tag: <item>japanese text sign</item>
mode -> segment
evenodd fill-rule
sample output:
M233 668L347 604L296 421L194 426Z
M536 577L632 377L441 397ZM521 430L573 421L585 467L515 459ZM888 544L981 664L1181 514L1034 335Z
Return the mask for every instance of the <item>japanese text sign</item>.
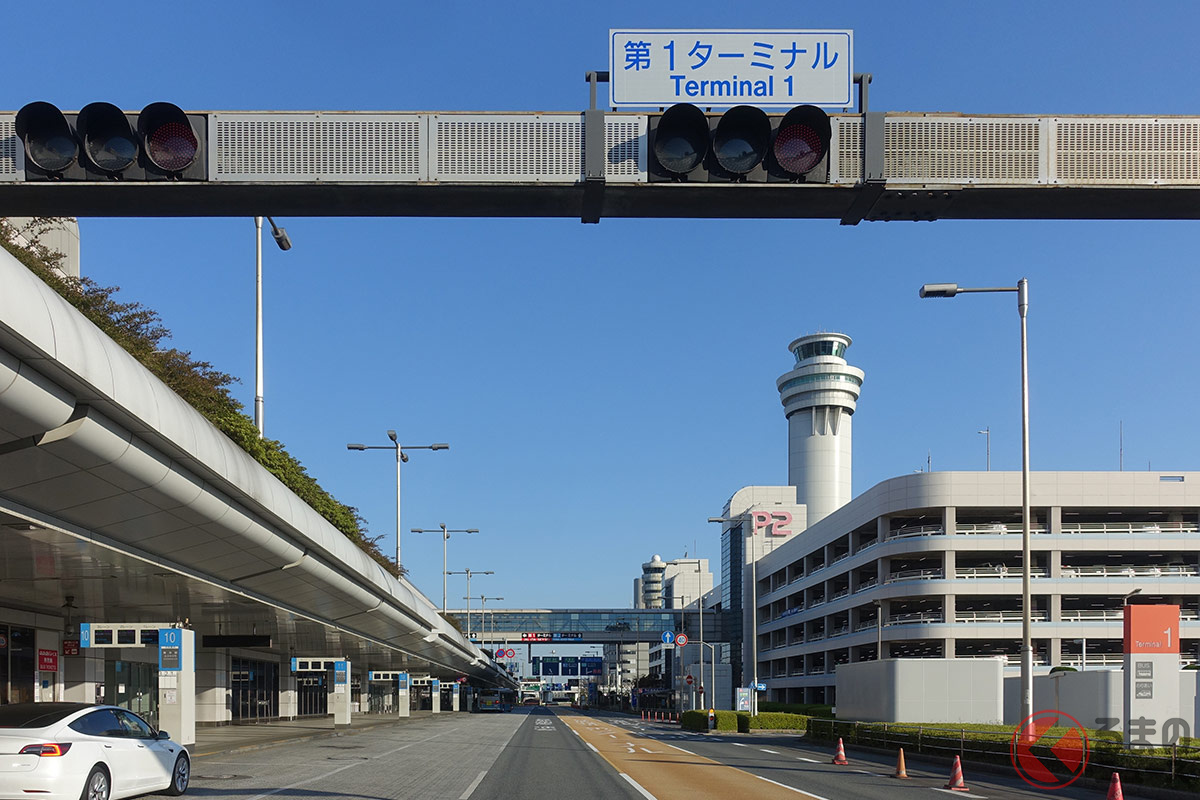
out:
M610 30L610 101L612 106L664 106L684 102L705 106L751 105L761 107L789 107L801 104L825 106L850 106L853 81L852 30Z
M58 662L59 654L57 650L45 649L38 649L38 669L43 671L58 672Z

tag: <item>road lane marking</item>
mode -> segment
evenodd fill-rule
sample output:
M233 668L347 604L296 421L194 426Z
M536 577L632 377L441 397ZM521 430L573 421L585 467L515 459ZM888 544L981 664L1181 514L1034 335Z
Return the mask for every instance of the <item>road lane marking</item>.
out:
M593 745L589 742L583 742L594 752L599 753L598 749Z
M805 762L812 763L823 763L815 759L804 757L797 757L797 759Z
M649 792L631 777L624 773L619 773L621 777L633 786L641 795L649 800L657 800L657 798Z
M732 744L735 746L745 747L749 746L743 743L738 743L736 742Z
M929 787L936 791L943 792L957 796L955 791L953 790L941 788ZM987 800L987 797L978 795L970 795L976 800Z
M761 751L766 753L775 754L779 754L779 752L777 751L772 750L764 748L760 748Z
M470 784L464 793L460 796L459 800L468 800L468 799L481 782L487 773L486 769L485 771L479 773L475 780Z
M759 779L775 785L812 798L815 800L826 800L828 799L788 785L766 778L760 775L754 775Z
M668 743L667 746L689 755L695 756L696 754L683 748L677 747L679 746L672 745Z
M645 747L640 747L637 749L639 749L644 752L649 754L653 754L655 752Z

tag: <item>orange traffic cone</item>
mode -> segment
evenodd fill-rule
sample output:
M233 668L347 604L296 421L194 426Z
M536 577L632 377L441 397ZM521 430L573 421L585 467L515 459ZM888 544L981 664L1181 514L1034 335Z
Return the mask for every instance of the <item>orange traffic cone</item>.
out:
M949 782L943 788L956 791L971 791L965 784L959 755L955 757Z
M835 754L832 760L832 764L837 765L846 765L849 763L846 757L842 739L839 738Z
M1114 772L1112 776L1106 800L1123 800L1123 795L1120 778L1118 773Z
M896 771L893 777L902 779L906 779L909 777L906 772L904 753L903 749L901 747L899 751Z

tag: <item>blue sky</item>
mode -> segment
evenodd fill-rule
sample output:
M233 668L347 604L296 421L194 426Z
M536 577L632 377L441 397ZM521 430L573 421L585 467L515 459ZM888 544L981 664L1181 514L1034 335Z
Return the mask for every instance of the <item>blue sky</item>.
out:
M389 427L407 444L452 443L449 453L415 452L403 472L404 559L418 588L440 603L441 537L407 534L411 527L480 528L480 535L451 537L449 569L495 570L472 581L472 593L505 597L502 607L627 606L643 560L699 553L719 569L717 530L704 522L741 486L786 482L786 426L773 381L790 367L789 341L817 330L843 331L855 339L847 358L867 373L854 425L854 492L920 468L971 470L984 468L984 427L991 427L993 469L1020 469L1018 321L1011 294L921 302L916 289L934 280L992 286L1030 279L1032 463L1035 470L1116 470L1123 422L1125 469L1197 469L1198 222L1005 222L868 223L845 228L832 221L551 220L285 218L293 250L265 246L266 427L340 500L359 508L390 553L394 528L394 464L388 452L347 452L346 442L386 444ZM1200 114L1199 5L1192 3L857 3L651 4L210 2L143 24L100 3L59 3L72 19L59 35L23 25L0 53L10 110L37 99L74 109L97 99L134 109L161 99L195 110L313 109L578 111L587 106L586 69L606 69L609 28L851 28L855 36L855 70L873 73L871 110L1043 114ZM82 219L83 272L160 312L177 345L242 379L234 392L251 410L254 387L253 223L239 219ZM463 603L464 579L451 576L451 605Z

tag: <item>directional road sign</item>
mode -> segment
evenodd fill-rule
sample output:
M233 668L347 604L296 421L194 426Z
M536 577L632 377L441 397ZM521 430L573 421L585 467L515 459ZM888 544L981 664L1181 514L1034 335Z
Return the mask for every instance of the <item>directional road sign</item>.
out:
M848 106L852 104L853 70L853 31L846 30L610 30L610 100L612 106L666 106L683 102L709 107L748 105L763 107L788 107L804 104L823 106Z
M675 632L668 630L662 632L661 637L663 644L673 644L675 640Z

